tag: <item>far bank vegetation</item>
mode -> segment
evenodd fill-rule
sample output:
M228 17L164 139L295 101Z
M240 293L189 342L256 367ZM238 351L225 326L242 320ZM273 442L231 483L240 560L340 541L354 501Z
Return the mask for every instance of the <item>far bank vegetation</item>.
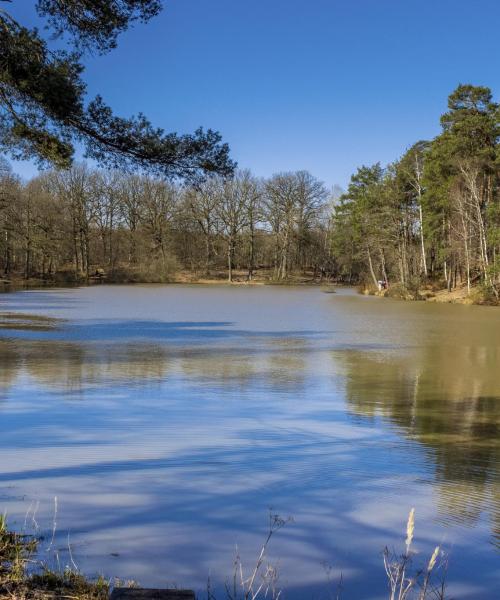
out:
M186 186L141 175L94 169L85 164L78 164L67 170L46 172L24 184L5 168L2 177L0 208L0 268L7 279L17 274L27 279L33 278L81 281L105 274L107 280L119 282L165 282L174 280L182 275L192 280L222 278L252 280L260 270L271 280L286 281L297 271L317 277L334 275L334 268L329 240L327 190L308 172L283 173L261 181L246 171L241 171L231 178L214 177L196 186Z
M65 170L46 171L26 183L14 175L5 160L0 171L0 271L7 280L18 278L65 282L79 282L102 278L110 282L155 282L208 280L294 282L333 282L362 286L368 291L387 288L386 295L423 300L441 294L483 303L498 303L500 295L500 153L500 109L488 88L461 84L449 97L448 110L441 118L442 131L434 140L417 142L397 161L385 167L380 164L359 167L346 191L328 189L308 171L284 172L263 180L242 169L232 177L215 176L192 186L125 171L97 169L82 163Z
M461 85L448 97L448 111L441 118L442 131L434 140L417 142L398 161L383 168L379 163L359 168L334 211L333 245L339 271L343 274L364 273L363 283L375 290L381 281L391 295L418 299L433 295L435 290L446 290L451 296L473 299L480 302L498 303L500 292L500 145L500 106L493 101L490 88Z

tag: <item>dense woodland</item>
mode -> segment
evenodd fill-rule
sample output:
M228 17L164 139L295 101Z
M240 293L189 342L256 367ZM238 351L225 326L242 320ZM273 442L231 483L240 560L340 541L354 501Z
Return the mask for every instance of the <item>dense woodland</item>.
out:
M198 276L213 276L222 270L227 270L229 279L233 279L233 269L244 269L249 280L258 268L272 267L275 280L286 280L295 269L324 269L329 252L328 233L324 218L327 196L324 186L306 172L279 174L265 181L259 180L247 172L238 172L231 178L214 177L197 186L185 186L145 176L92 169L84 164L78 164L67 170L46 172L25 184L9 173L3 174L0 216L1 237L0 246L0 267L6 276L20 272L25 277L51 277L59 272L79 279L92 276L101 269L113 280L167 281L179 270L186 270Z
M0 269L7 278L17 273L25 277L80 279L104 272L108 279L119 281L168 281L181 270L195 277L212 276L252 279L259 271L275 281L285 281L298 274L352 284L387 282L389 286L414 292L428 285L439 287L478 287L493 299L498 299L500 288L500 235L499 158L500 110L488 88L461 85L449 97L448 110L441 118L442 132L432 141L418 141L397 161L383 168L380 164L360 167L351 179L347 192L340 195L331 192L308 172L279 173L267 179L259 179L247 171L238 171L232 176L215 175L191 184L123 170L97 169L85 164L75 164L71 168L47 171L28 182L22 182L3 161L0 177Z
M418 290L425 282L434 282L450 289L465 285L470 293L472 285L479 284L483 294L497 300L499 295L500 203L499 188L500 166L499 142L500 128L500 110L488 88L461 84L448 98L448 110L441 118L442 132L433 141L418 141L398 161L383 168L379 164L360 168L352 178L347 193L343 195L334 212L333 245L339 273L361 275L375 283L380 280L396 283L406 290Z

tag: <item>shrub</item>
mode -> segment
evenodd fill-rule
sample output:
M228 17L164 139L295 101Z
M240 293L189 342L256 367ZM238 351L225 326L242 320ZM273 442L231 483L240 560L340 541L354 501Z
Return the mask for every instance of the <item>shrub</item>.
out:
M164 258L156 258L149 261L133 266L120 266L116 267L108 274L107 281L114 283L166 283L172 281L179 268L177 261L173 256L168 256Z

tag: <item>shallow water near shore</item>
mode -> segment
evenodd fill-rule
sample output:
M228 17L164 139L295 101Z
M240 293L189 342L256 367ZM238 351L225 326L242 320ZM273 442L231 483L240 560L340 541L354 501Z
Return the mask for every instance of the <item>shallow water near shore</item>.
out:
M343 573L345 599L374 599L387 597L381 553L385 545L403 550L407 512L416 507L415 562L425 563L437 543L447 549L449 592L456 599L496 600L500 586L500 313L496 308L401 302L361 296L345 288L333 294L311 287L103 285L87 288L16 292L0 295L0 510L7 512L16 527L41 528L46 538L41 550L53 562L55 549L63 566L74 560L82 572L135 579L145 586L179 585L203 592L209 573L216 592L231 574L236 545L245 565L253 564L266 533L269 509L294 519L271 540L270 557L278 562L285 599L328 598L328 566L334 581ZM51 545L55 496L57 500L56 535Z

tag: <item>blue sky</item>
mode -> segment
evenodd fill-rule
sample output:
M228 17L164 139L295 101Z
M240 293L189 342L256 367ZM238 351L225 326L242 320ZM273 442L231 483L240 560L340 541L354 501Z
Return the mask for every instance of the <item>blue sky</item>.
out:
M490 86L498 100L500 93L500 45L497 38L500 25L500 1L494 0L165 0L164 13L146 25L138 25L120 37L118 49L103 57L89 57L85 61L89 96L100 93L119 115L127 116L142 111L153 123L169 131L188 132L201 125L219 130L231 147L234 160L262 176L285 170L307 169L330 186L336 183L344 187L358 165L395 160L412 142L432 137L439 132L439 117L446 109L446 96L461 82ZM14 0L12 6L6 5L18 19L35 25L32 0ZM12 165L25 177L37 171L31 164Z

